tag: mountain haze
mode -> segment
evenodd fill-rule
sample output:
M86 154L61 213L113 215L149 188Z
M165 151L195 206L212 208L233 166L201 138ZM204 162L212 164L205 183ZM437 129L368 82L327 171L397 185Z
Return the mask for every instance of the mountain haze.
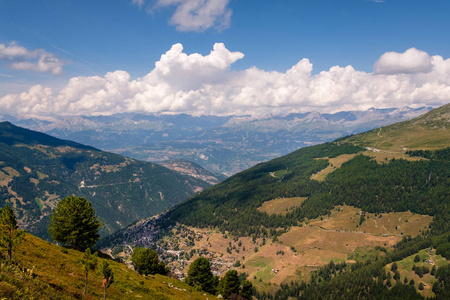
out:
M63 197L70 195L85 197L91 202L104 223L103 235L113 232L128 225L138 219L159 213L210 185L206 182L189 176L182 175L159 165L128 158L69 141L62 140L37 132L15 126L8 122L2 122L0 128L0 207L8 204L13 207L18 215L21 226L37 236L48 237L47 228L50 212Z
M200 165L211 172L229 176L264 161L284 155L303 147L331 141L344 136L361 132L416 117L430 110L430 107L414 108L401 108L377 109L373 108L363 111L345 111L332 114L322 114L316 111L259 117L243 116L192 116L185 114L175 115L127 113L104 116L75 116L38 118L29 116L0 116L0 119L9 120L23 127L43 132L59 138L67 139L142 160L160 162L175 159L184 159Z

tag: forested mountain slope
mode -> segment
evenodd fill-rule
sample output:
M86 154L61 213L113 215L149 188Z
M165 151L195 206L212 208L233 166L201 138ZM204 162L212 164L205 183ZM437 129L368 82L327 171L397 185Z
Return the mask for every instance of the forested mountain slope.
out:
M91 202L104 223L103 234L111 233L132 223L133 221L159 213L211 184L189 176L185 176L161 166L124 157L72 142L60 140L47 135L18 127L4 121L0 126L0 208L9 203L17 213L21 226L37 236L47 237L47 228L50 212L63 197L74 194L86 198Z
M450 161L449 157L450 135L448 128L450 105L446 105L416 119L328 143L300 149L290 154L256 166L233 176L170 210L164 218L168 223L177 222L196 227L217 227L242 236L254 234L258 236L275 234L275 229L285 228L327 213L336 205L352 205L368 212L376 213L396 211L408 211L435 216L434 229L440 231L446 231L450 225ZM283 215L277 214L268 214L257 209L265 202L279 198L293 198L302 197L308 198L301 206L297 206ZM412 152L408 149L433 149L425 159L416 156L427 156L422 152ZM333 165L332 160L341 158L345 161L339 166ZM314 176L327 170L326 175L321 181ZM393 141L398 141L396 151L390 151L390 144L394 145ZM382 137L393 139L388 143L382 143ZM404 143L397 136L409 141ZM386 151L380 146L386 146Z
M192 259L198 255L207 257L216 263L219 272L224 263L216 258L227 258L229 266L248 274L255 287L258 299L347 299L355 296L360 299L422 299L429 296L447 300L450 293L450 270L449 266L450 252L450 137L447 129L449 104L410 122L400 123L364 134L345 137L333 142L304 148L237 174L178 205L156 218L143 220L103 240L102 247L113 248L115 253L136 245L144 245L156 248L175 271L183 273ZM383 144L382 136L393 136L391 145ZM436 269L430 274L431 264L436 262ZM173 253L178 253L182 260L173 257ZM398 271L392 268L394 262L398 264ZM423 276L418 274L425 269L428 273Z

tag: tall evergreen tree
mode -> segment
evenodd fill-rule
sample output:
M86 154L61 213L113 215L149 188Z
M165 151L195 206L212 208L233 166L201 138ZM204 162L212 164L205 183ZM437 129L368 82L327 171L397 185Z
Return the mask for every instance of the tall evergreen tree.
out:
M53 240L57 241L75 248L81 250L92 247L97 242L100 237L98 231L103 224L95 214L95 210L90 203L83 197L68 196L61 200L53 211L50 217L50 223L48 231Z
M14 247L20 244L25 233L25 230L19 230L15 216L13 210L7 205L1 210L0 221L0 247L5 248L7 252L7 256L9 260L12 260L12 255Z
M214 277L211 270L211 265L207 258L200 257L195 260L190 266L188 271L188 275L185 281L188 284L192 286L197 287L204 291L214 295L216 293L216 289Z
M242 282L242 286L240 292L240 294L239 295L244 298L248 300L251 300L252 298L253 290L253 286L251 282L247 280L245 280Z
M240 283L238 274L236 270L229 270L225 275L220 282L220 292L225 299L230 299L231 294L239 295L240 287Z

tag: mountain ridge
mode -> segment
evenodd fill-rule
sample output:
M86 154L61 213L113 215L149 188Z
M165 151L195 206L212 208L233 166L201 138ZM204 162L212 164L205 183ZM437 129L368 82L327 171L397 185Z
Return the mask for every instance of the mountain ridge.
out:
M159 213L210 185L206 182L189 176L183 175L159 165L128 158L115 154L101 151L95 148L68 141L63 141L45 134L18 127L8 123L0 123L0 207L8 204L14 207L21 226L37 236L48 238L47 227L49 220L49 215L63 197L73 195L88 198L106 226L102 230L102 236L124 227L139 219Z
M430 241L422 241L428 236L438 239L434 247L447 241L450 230L450 192L448 188L450 181L450 144L447 126L440 122L445 134L439 134L436 139L440 140L445 137L440 146L429 147L429 139L420 139L417 143L417 148L432 149L427 151L413 151L403 148L399 151L374 148L366 133L346 137L330 142L303 148L236 174L177 205L159 216L143 220L106 238L100 246L109 248L117 246L121 249L138 245L157 248L178 272L184 273L188 264L180 264L170 256L175 253L188 261L197 255L208 257L215 263L219 271L233 267L242 272L248 272L250 279L257 288L259 295L279 288L283 291L289 290L291 280L307 282L320 276L323 281L333 278L338 273L325 277L326 271L338 262L342 268L354 270L374 261L377 269L384 269L384 255L400 260L432 246ZM390 125L400 131L399 135L406 135L418 120L414 119L405 124ZM444 107L431 112L424 117L429 121L437 119ZM419 282L430 284L431 277L424 279L413 277L416 283L412 290L418 289ZM433 136L441 129L428 127L428 136ZM415 275L409 268L402 276L410 278ZM410 242L407 252L395 252ZM300 289L291 292L292 297L299 296ZM413 139L418 137L414 131L409 133ZM308 287L305 283L298 284L303 290ZM226 262L215 259L222 256L226 258ZM379 128L370 133L376 137Z
M357 133L411 118L430 110L429 106L420 108L407 108L371 109L364 111L351 111L323 114L310 112L281 115L271 115L258 117L246 116L191 116L186 114L176 115L125 113L108 116L78 116L68 117L56 116L37 119L32 116L6 116L0 117L12 121L21 126L47 133L53 136L71 140L145 161L160 162L172 159L184 159L200 165L211 172L229 176L261 162L287 154L302 147L331 141L344 136Z

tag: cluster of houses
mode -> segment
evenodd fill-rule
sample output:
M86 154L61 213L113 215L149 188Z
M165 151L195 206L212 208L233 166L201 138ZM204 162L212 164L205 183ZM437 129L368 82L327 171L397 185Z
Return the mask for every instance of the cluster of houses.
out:
M200 256L208 259L211 264L211 270L214 276L220 276L229 270L234 268L233 266L237 259L237 257L230 255L226 257L215 252L208 251L207 247L212 245L208 242L206 242L201 245L199 249L191 249L191 251L187 251L182 249L171 247L176 244L179 245L183 245L188 247L192 246L194 240L199 241L204 237L201 233L194 233L188 229L187 232L182 232L178 231L177 234L181 233L181 237L186 240L180 241L167 241L167 244L163 247L158 247L158 250L162 251L160 257L164 259L170 269L173 276L182 281L187 276L188 268L193 256Z
M206 258L210 261L211 265L211 270L214 276L220 276L228 271L228 270L233 269L233 265L236 259L237 258L229 256L228 259L223 259L222 257L218 257L213 252L208 252L208 255L201 255ZM168 265L174 275L177 279L182 280L187 276L188 266L190 265L190 261L181 259L177 260L169 263ZM179 258L182 251L166 250L173 255L177 255Z

